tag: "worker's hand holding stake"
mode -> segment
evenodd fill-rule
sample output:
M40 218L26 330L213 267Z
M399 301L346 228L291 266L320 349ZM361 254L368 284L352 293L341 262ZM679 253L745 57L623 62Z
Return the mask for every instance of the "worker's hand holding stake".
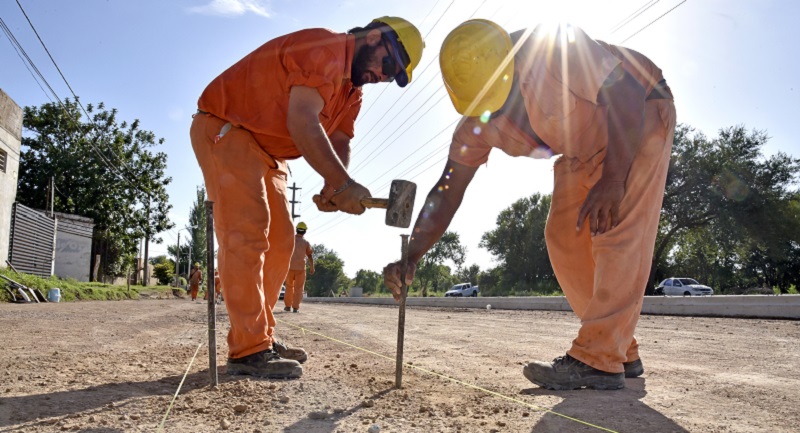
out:
M402 389L403 348L404 338L405 311L407 292L407 287L405 277L408 266L408 243L409 235L401 235L401 288L399 313L398 332L396 359L396 382L395 389Z

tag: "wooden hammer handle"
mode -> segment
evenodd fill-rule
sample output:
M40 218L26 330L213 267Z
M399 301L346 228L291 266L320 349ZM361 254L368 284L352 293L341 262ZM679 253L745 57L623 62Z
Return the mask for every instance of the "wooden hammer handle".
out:
M369 208L381 208L388 209L389 199L369 197L371 198L366 198L361 200L360 202L364 207Z
M371 198L365 198L360 201L361 205L367 208L379 208L388 209L389 199L369 197ZM315 203L321 198L318 194L313 196L313 200Z

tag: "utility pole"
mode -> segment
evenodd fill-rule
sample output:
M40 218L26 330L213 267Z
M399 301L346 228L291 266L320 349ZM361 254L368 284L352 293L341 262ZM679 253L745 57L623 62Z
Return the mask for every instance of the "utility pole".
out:
M49 206L50 204L50 217L53 218L54 214L54 194L55 190L54 183L54 178L55 177L51 176L50 181L50 185L49 190L50 194Z
M150 202L148 198L147 211L147 220L146 224L145 241L144 259L143 266L144 271L143 280L143 286L149 286L149 273L148 268L150 232Z
M292 186L287 188L292 189L292 199L290 202L292 205L291 214L292 212L292 219L298 218L302 215L299 215L295 214L295 204L301 202L295 200L296 191L301 189L303 188L297 187L296 188L296 183L293 182Z
M180 251L180 231L178 231L177 241L176 260L175 284L176 289L179 285L179 273Z

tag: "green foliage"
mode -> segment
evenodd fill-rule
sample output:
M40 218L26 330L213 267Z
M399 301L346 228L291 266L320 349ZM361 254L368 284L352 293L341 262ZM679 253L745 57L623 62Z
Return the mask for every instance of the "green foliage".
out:
M492 253L501 264L482 276L479 286L484 295L488 296L492 293L507 294L513 291L523 292L530 291L551 291L557 284L549 259L544 236L544 230L551 202L551 195L542 195L537 193L529 197L520 199L504 210L497 216L497 227L482 236L480 246Z
M462 268L458 270L455 275L455 280L457 280L464 283L468 282L478 286L479 278L481 273L480 268L477 264L470 265L472 266Z
M720 130L718 139L710 139L685 125L678 125L665 192L662 215L653 262L649 291L663 278L674 276L692 277L722 293L728 290L741 292L750 287L778 287L782 293L788 292L790 285L800 282L800 209L797 191L789 188L797 184L800 160L780 152L767 158L760 151L769 139L763 131L748 131L741 125Z
M331 292L336 293L349 289L350 285L350 281L344 273L343 270L344 263L335 251L327 249L324 245L320 244L312 246L315 268L315 274L307 276L306 289L308 296L313 296L322 297L331 296Z
M166 255L160 255L153 257L149 258L149 260L150 264L155 265L166 263L173 263L168 259Z
M428 295L428 286L433 284L434 290L439 290L441 286L449 284L451 281L449 269L444 273L442 266L445 261L451 261L458 269L463 265L466 255L466 248L461 244L459 234L447 230L442 236L425 255L418 263L415 277L417 289L423 297Z
M180 257L178 262L177 273L180 275L187 276L190 269L192 263L189 258L191 253L191 246L186 242L182 241L180 247ZM177 245L167 245L168 254L172 257L177 257L178 247L177 249Z
M51 288L59 288L62 296L62 302L85 300L114 300L137 299L145 292L171 296L171 287L161 286L152 286L145 288L138 286L131 286L130 292L126 285L113 285L95 282L79 282L73 279L60 279L56 277L44 278L28 274L14 272L9 269L0 269L0 273L27 287L40 290L45 297ZM0 279L0 301L8 302L12 301L5 289L8 285L5 279Z
M150 150L164 142L151 132L140 129L139 121L117 123L117 109L106 110L102 102L95 107L90 104L86 107L91 119L85 119L77 102L65 100L63 109L60 104L46 103L39 107L25 107L23 122L25 133L22 140L17 200L29 207L44 209L48 206L47 187L52 176L56 187L54 202L55 211L91 217L95 224L93 253L101 256L101 276L111 277L124 275L127 267L125 256L135 254L140 240L147 237L160 244L161 239L153 236L172 227L167 215L171 207L165 187L172 181L165 174L167 155Z
M174 264L170 262L157 263L153 268L153 272L158 281L160 285L167 285L174 284Z
M357 272L352 284L353 287L361 287L364 294L376 294L381 292L388 293L388 291L383 284L383 278L382 274L369 270L362 269Z
M189 219L191 234L191 239L188 243L191 247L191 263L199 262L200 263L207 263L207 232L205 207L206 193L204 187L198 187L196 193L196 199L190 211Z

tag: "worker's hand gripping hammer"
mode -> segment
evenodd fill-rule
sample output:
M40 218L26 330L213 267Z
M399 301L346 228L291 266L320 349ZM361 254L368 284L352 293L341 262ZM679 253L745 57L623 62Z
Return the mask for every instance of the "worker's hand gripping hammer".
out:
M408 228L411 221L416 191L416 186L413 182L402 180L393 180L390 189L389 198L365 198L360 201L361 205L367 208L377 208L386 209L385 224L393 227ZM313 199L316 203L320 198L316 194Z

